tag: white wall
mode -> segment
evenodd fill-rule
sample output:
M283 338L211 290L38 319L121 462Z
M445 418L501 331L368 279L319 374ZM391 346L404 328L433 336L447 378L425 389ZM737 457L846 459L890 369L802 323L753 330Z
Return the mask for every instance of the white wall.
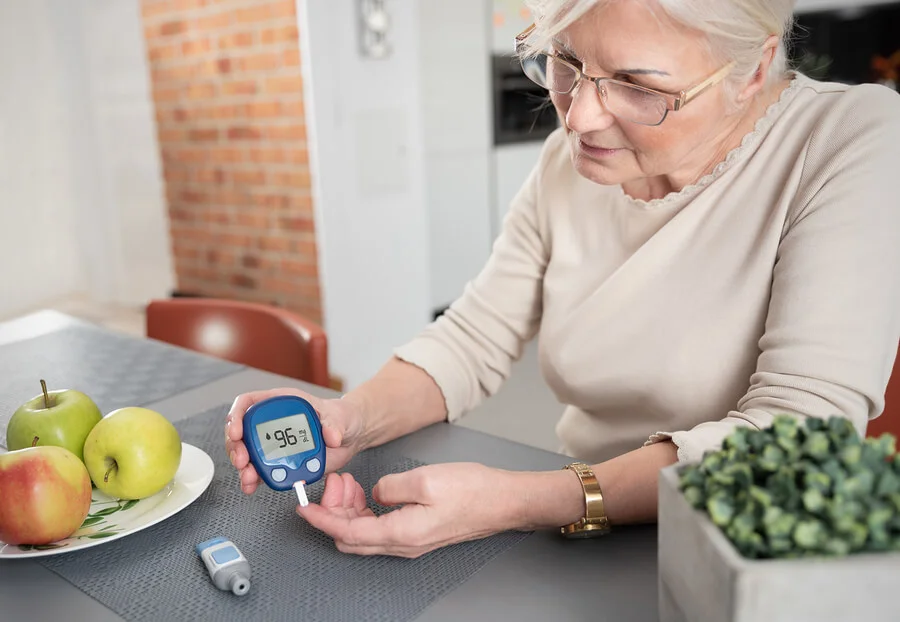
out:
M159 146L157 139L150 79L139 0L77 0L82 12L88 76L91 89L87 107L93 117L93 137L97 183L95 209L88 212L97 247L103 249L90 255L88 269L94 295L101 299L131 304L142 304L152 297L167 296L174 287L174 274ZM105 237L98 240L101 229L96 225L101 217L107 223Z
M4 87L0 91L0 246L3 250L3 265L0 269L0 315L8 315L64 292L75 291L85 287L83 241L76 231L77 217L71 198L75 194L76 172L71 156L74 128L68 105L74 94L67 80L65 28L61 28L56 20L60 17L46 1L23 3L0 2L0 80Z
M87 293L100 300L139 303L150 297L168 293L173 281L159 161L138 0L31 0L27 2L0 2L0 84L0 214L0 245L8 262L14 259L17 268L0 270L0 316L10 316L72 293Z
M389 39L394 52L385 60L365 60L358 51L356 0L297 1L306 101L325 328L329 335L331 370L344 378L348 390L373 374L390 355L393 347L414 336L429 321L429 264L428 231L424 184L422 125L419 84L417 19L419 0L389 0L386 4L393 21Z
M417 30L419 34L419 74L422 110L425 172L425 197L429 223L429 259L430 309L435 310L450 304L461 294L466 283L476 276L488 259L492 241L492 164L491 160L492 118L490 59L489 4L484 0L455 0L451 2L420 2Z
M489 24L491 24L491 47L494 53L511 55L514 48L515 37L532 23L532 16L525 6L524 0L489 0L492 13L489 17Z

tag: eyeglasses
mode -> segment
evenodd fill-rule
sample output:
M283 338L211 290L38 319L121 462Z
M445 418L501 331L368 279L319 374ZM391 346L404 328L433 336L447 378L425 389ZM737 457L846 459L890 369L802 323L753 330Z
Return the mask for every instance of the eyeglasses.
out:
M526 76L540 86L558 94L570 94L582 79L588 79L596 85L602 102L607 111L617 117L635 123L650 126L658 126L664 121L670 111L678 111L700 95L720 82L728 75L735 63L731 62L705 80L694 86L676 93L661 91L610 78L586 76L580 69L570 62L555 55L544 53L529 56L523 53L525 40L536 27L533 23L529 28L516 36L515 48Z

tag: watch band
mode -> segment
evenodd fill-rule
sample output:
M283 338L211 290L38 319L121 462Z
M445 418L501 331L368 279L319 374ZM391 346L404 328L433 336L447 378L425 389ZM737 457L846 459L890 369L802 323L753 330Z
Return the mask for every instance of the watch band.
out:
M583 538L604 535L610 531L610 525L605 510L601 488L590 466L582 462L576 462L563 467L576 473L582 486L585 497L585 516L578 521L560 528L562 535L571 538Z

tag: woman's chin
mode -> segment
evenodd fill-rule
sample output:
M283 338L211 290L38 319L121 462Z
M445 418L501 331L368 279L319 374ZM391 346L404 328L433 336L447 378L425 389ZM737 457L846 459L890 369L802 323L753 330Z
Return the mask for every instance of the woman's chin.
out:
M630 179L618 167L611 163L605 164L596 161L586 157L581 154L575 154L572 159L575 170L583 177L595 183L603 185L618 185Z

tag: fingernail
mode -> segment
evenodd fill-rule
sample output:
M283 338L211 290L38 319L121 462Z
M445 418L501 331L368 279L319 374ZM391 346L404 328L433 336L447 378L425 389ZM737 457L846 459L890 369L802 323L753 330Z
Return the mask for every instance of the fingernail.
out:
M233 466L237 466L235 465L236 453L233 451L231 451L229 455L230 459L231 462Z

